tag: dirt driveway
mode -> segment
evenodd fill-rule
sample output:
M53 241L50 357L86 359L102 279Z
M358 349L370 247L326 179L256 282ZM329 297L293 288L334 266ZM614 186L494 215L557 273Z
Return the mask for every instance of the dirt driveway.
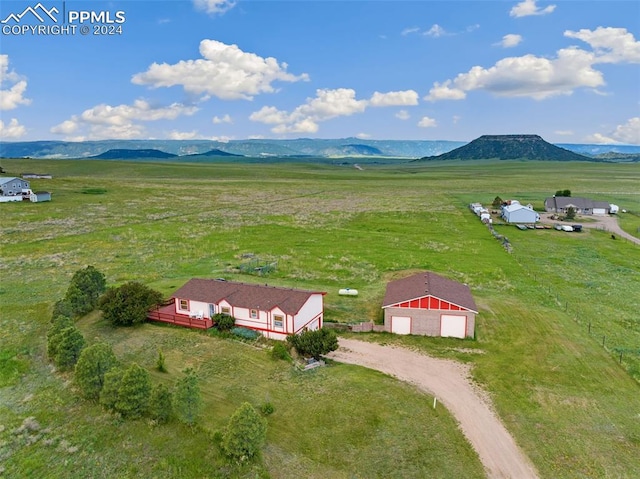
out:
M533 479L538 477L536 470L519 448L512 437L492 409L489 397L471 382L467 365L453 361L434 358L402 348L381 345L356 340L339 339L339 349L327 356L337 361L358 365L383 372L415 385L420 389L433 395L456 417L463 433L477 452L489 478Z
M640 245L640 239L622 230L618 224L617 217L608 215L603 216L593 215L588 216L578 216L572 223L580 223L585 228L598 228L603 229L616 235L617 236L627 239L632 242ZM555 222L549 218L553 213L541 213L541 223L554 224ZM590 222L581 223L580 219L589 218Z

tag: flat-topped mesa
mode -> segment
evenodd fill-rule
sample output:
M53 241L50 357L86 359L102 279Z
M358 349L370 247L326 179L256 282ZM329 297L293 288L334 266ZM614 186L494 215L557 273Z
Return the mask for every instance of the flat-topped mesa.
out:
M422 158L421 160L471 160L488 159L511 160L534 160L557 161L594 161L592 159L548 143L538 135L532 134L512 134L510 135L484 135L463 146L446 153L436 156Z

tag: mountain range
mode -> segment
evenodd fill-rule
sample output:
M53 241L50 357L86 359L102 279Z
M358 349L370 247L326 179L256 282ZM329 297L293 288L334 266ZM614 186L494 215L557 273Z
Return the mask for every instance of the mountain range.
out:
M187 160L197 154L200 159L209 156L228 156L235 155L254 158L360 158L400 158L413 159L438 156L466 145L468 142L437 140L371 140L355 138L333 139L317 139L302 138L273 140L265 139L235 140L224 142L209 140L109 140L76 142L56 141L0 142L0 158L88 158L106 154L103 158L122 159L145 158L152 159L175 158L172 154ZM640 154L640 146L622 145L559 144L554 145L584 156L610 155L605 161L615 161L619 157L624 161L638 161L636 156ZM138 150L155 150L159 153L148 154ZM522 137L527 137L536 135L514 135ZM117 154L114 150L122 150Z

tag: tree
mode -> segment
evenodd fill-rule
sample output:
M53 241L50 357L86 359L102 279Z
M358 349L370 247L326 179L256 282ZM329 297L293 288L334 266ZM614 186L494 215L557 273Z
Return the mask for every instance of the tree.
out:
M564 189L566 190L557 190L554 196L559 197L571 197L571 191L568 189Z
M73 321L68 317L64 316L56 316L51 320L47 334L47 355L52 361L56 356L60 342L62 338L59 334L61 331L69 327L73 327L74 325Z
M103 343L96 343L84 349L81 353L75 368L75 380L85 398L94 400L98 399L104 384L104 378L106 373L119 363L110 345Z
M56 336L55 340L57 343L53 359L56 366L61 370L67 370L72 369L77 362L82 351L86 344L84 338L78 329L74 325L61 330Z
M99 307L103 312L103 317L116 326L129 326L141 323L145 321L148 310L152 307L161 303L163 299L162 294L136 281L130 281L116 288L109 288L99 300Z
M565 215L565 219L568 221L574 220L576 215L576 210L574 207L570 206L569 206L566 211Z
M148 413L151 418L161 423L166 423L170 418L173 412L173 405L172 407L173 398L172 393L166 385L162 384L158 384L152 389L149 404L149 408Z
M74 316L73 310L69 302L63 299L59 299L54 305L52 314L52 318L55 318L59 316L64 316L70 318Z
M306 331L298 335L287 336L287 340L291 346L295 348L298 353L303 356L310 356L318 360L325 354L329 352L334 351L338 348L338 342L336 334L333 330L321 328L313 331Z
M119 396L119 390L125 371L122 367L115 367L104 374L104 380L99 402L107 409L110 410L115 411Z
M189 368L184 371L185 375L177 381L174 394L174 409L177 416L181 421L189 425L194 425L201 408L202 404L198 377L193 369Z
M260 416L253 407L245 401L236 411L230 419L223 434L221 446L226 455L231 458L240 462L254 457L259 451L266 439L267 425L266 419Z
M492 203L492 207L497 209L501 207L503 203L503 200L498 196L496 196Z
M147 370L134 363L133 363L124 371L118 391L118 397L114 408L126 418L138 418L146 414L148 409L152 386L150 376Z
M70 307L74 315L83 315L95 309L97 305L100 295L105 291L106 285L106 280L104 275L93 266L87 266L86 268L76 271L73 276L65 296L64 300Z

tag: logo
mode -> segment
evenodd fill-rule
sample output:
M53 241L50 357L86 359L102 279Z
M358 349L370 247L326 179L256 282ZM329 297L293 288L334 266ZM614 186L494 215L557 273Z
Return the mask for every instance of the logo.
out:
M12 13L8 15L6 19L0 21L0 23L5 24L12 20L16 23L20 23L23 18L27 13L31 13L33 17L39 20L40 23L44 23L45 21L44 17L45 15L50 18L53 22L57 23L57 17L53 14L60 14L59 10L55 7L53 7L49 10L46 9L42 4L43 3L39 3L33 7L29 6L23 12L19 14ZM43 13L43 15L39 14L39 11Z
M123 35L123 25L126 20L126 12L122 10L115 11L105 10L78 10L66 7L68 2L64 1L48 8L41 2L29 7L20 12L12 12L0 21L2 35L22 36L27 35L35 36L44 35Z

